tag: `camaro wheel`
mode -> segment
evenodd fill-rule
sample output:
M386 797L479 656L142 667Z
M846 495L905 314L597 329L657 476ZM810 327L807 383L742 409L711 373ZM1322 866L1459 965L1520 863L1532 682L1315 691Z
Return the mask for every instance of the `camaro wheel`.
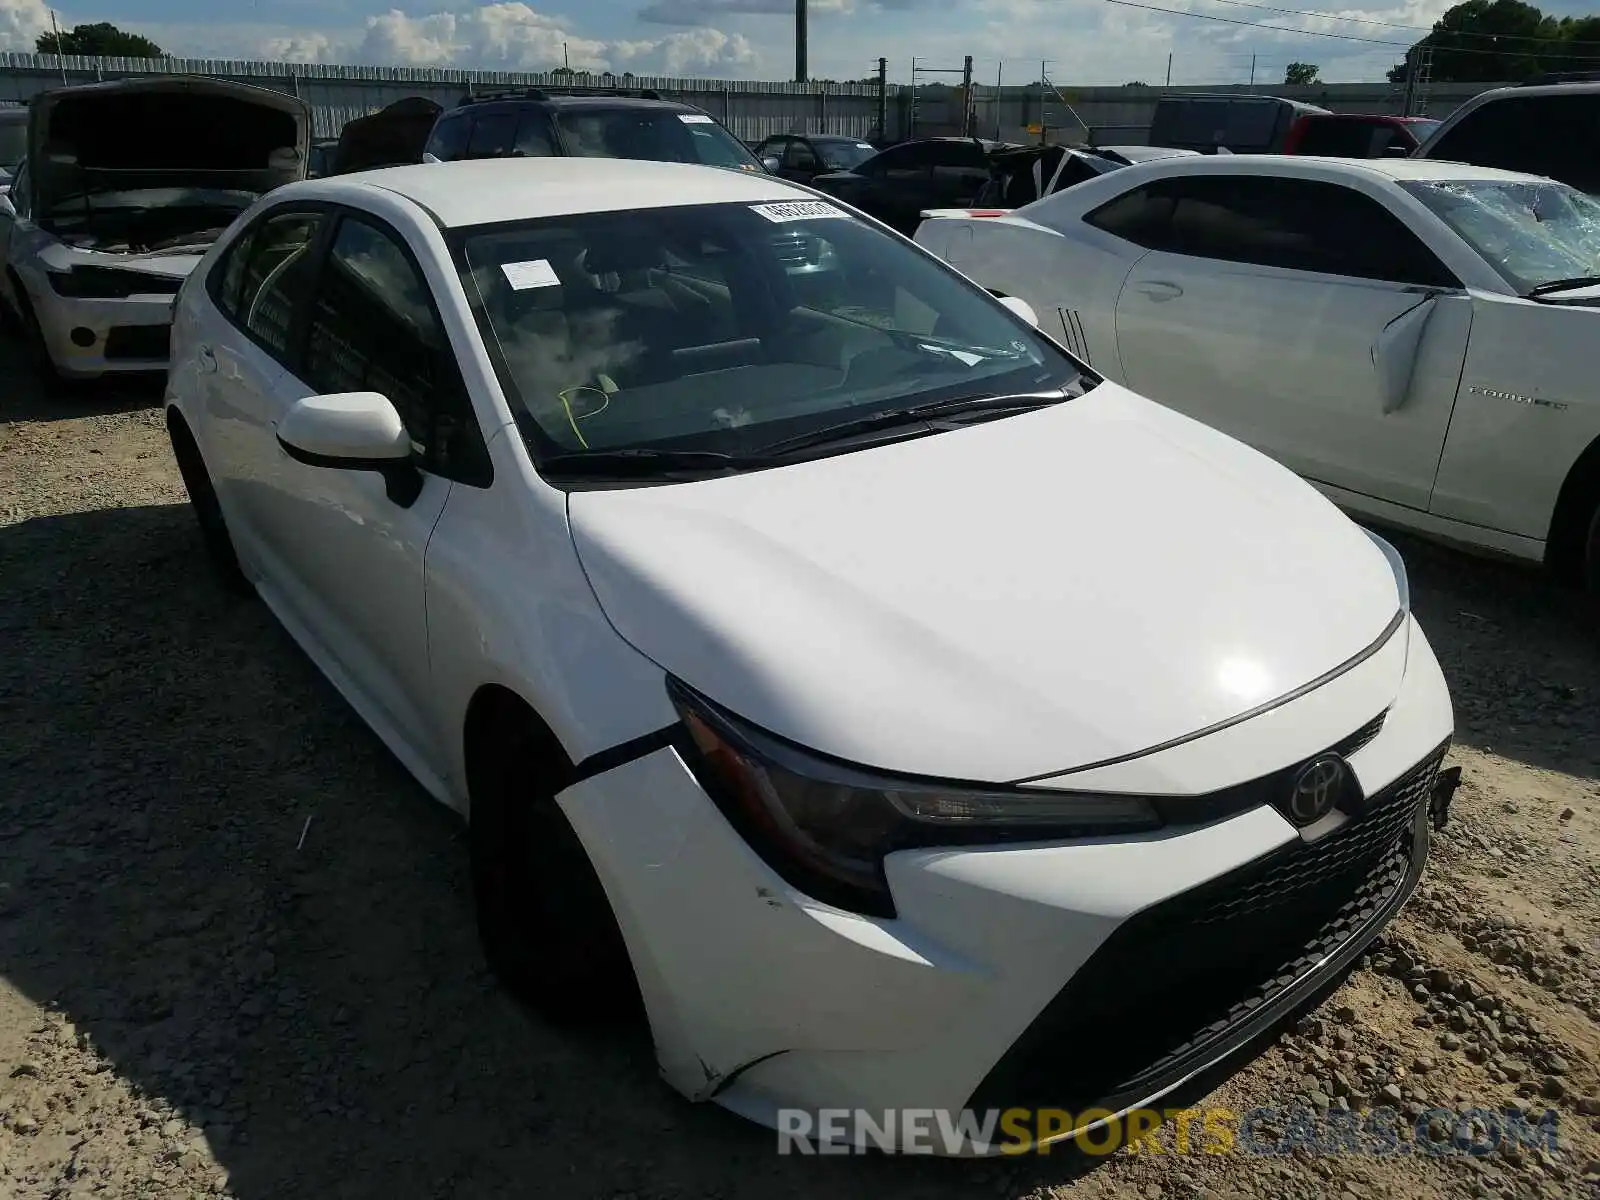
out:
M209 556L229 590L242 595L253 594L253 588L241 569L226 521L205 465L191 434L179 418L169 418L168 428L174 454Z
M578 836L554 800L548 766L535 731L524 724L503 733L474 780L470 840L479 937L489 965L512 992L550 1019L565 1024L615 1020L637 1014L641 1005L628 953L603 887Z

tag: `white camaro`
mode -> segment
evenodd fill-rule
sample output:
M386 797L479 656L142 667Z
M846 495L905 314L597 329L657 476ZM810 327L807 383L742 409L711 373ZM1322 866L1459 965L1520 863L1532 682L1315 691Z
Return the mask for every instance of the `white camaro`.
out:
M1442 675L1410 608L1399 556L1266 456L1098 378L1006 306L903 239L779 179L678 164L539 158L400 168L293 184L261 200L209 252L179 297L168 396L172 443L211 554L242 590L254 590L425 788L469 818L482 943L502 978L553 1016L587 1016L643 999L665 1077L684 1094L793 1130L782 1110L1052 1107L1125 1109L1161 1095L1317 995L1395 913L1422 872L1453 712Z
M1600 590L1600 395L1593 384L1600 327L1600 201L1548 179L1444 162L1233 156L1172 159L1115 171L996 218L949 210L922 223L915 239L986 287L1027 299L1050 331L1103 374L1255 446L1295 470L1349 510L1436 538L1542 563Z
M18 321L45 383L165 369L173 301L180 285L218 235L264 191L305 176L311 119L310 105L295 96L226 80L180 76L155 76L54 89L38 96L28 110L27 152L0 212L0 314Z

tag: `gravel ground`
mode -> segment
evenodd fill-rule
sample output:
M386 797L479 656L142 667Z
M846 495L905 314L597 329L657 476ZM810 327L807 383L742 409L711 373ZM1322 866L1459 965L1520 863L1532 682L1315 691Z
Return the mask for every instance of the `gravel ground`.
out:
M507 1197L548 1192L570 1198L956 1196L1353 1198L1600 1195L1600 640L1594 611L1526 574L1404 540L1418 611L1453 684L1465 781L1422 888L1380 947L1315 1014L1220 1085L1209 1101L1240 1112L1258 1106L1527 1107L1559 1113L1558 1153L1335 1155L1176 1154L1171 1126L1160 1134L1168 1152L973 1162L776 1156L772 1136L708 1106L689 1106L657 1080L647 1037L557 1034L514 1005L487 976L474 943L463 829L404 774L258 604L229 599L209 575L165 439L156 391L101 390L64 402L42 401L11 343L0 345L0 972L0 1197Z

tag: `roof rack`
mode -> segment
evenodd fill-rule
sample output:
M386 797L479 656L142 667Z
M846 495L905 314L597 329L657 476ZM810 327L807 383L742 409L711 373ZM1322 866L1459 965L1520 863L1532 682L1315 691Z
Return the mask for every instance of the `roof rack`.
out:
M1545 73L1520 83L1518 86L1526 87L1570 83L1600 82L1600 71L1577 71L1575 72L1555 72Z
M540 101L560 96L610 96L657 100L666 99L655 89L637 89L605 86L559 85L509 89L469 93L458 102L458 107L470 104L517 99Z

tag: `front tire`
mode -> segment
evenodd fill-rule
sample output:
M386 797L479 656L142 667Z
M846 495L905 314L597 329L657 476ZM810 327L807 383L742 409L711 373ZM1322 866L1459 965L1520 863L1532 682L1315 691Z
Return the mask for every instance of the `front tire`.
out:
M608 1023L635 1017L642 1007L628 952L602 884L583 845L553 797L559 776L551 770L555 757L529 721L522 720L486 739L485 761L475 764L469 832L479 940L489 965L508 990L554 1023L565 1025Z
M200 529L207 554L227 589L237 595L248 596L255 592L241 568L226 520L202 457L191 433L179 417L171 415L168 421L168 430L176 461Z

